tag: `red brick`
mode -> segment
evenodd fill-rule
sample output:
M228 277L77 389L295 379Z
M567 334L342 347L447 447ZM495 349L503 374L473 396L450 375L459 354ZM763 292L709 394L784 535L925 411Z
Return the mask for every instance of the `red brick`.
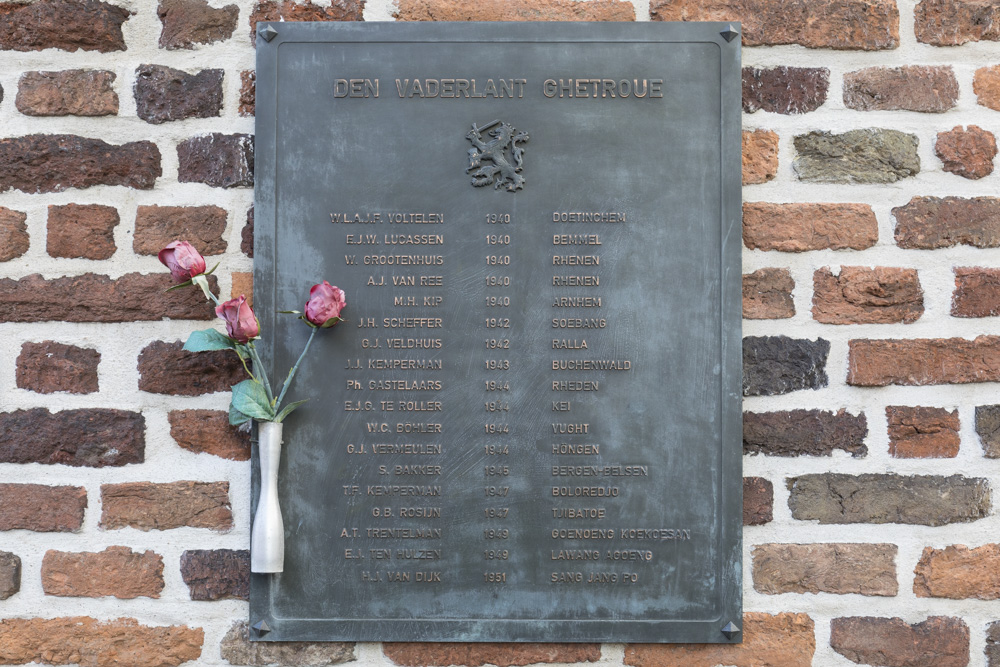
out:
M759 477L745 477L743 481L743 526L765 525L773 520L773 485L769 480Z
M227 211L217 206L138 206L136 217L133 250L138 255L155 255L169 243L176 240L184 240L190 243L203 255L216 255L226 252L228 242L223 238L227 222Z
M111 258L117 249L114 238L114 229L120 222L120 215L115 207L97 204L85 205L69 204L67 205L49 205L48 210L46 237L46 249L48 254L53 257L103 260Z
M814 623L808 615L799 613L783 613L772 615L759 612L745 612L742 619L743 639L741 644L720 645L716 644L639 644L626 646L624 664L636 667L714 667L721 665L737 667L812 667L815 648Z
M19 80L15 106L21 113L32 116L98 116L117 115L119 107L119 98L112 87L117 75L112 71L94 70L68 70L50 72L32 71L24 73Z
M186 140L178 144L177 149L179 163L178 180L182 182L196 182L222 188L253 186L254 144L252 135L213 133Z
M202 452L232 460L241 461L249 461L251 449L249 433L229 424L227 412L210 410L175 410L168 414L171 435L180 447L196 453Z
M240 72L241 80L241 84L239 96L239 105L238 112L240 116L247 117L253 117L255 114L255 70L246 70Z
M34 662L57 665L76 664L87 667L174 667L200 657L204 640L204 630L182 626L146 627L133 618L120 618L110 621L99 621L89 617L7 619L0 622L0 635L5 639L0 644L0 664L24 664Z
M258 0L250 16L251 42L256 44L256 27L258 22L303 21L362 21L365 0L326 0L298 2L291 0Z
M483 0L399 0L397 9L394 15L398 20L415 21L635 21L635 9L630 3L619 0L592 0L584 2L577 0L506 0L500 3Z
M742 46L797 44L812 48L875 50L896 48L899 43L899 13L895 0L811 0L807 2L788 2L781 0L652 0L650 7L651 19L666 21L742 21Z
M1000 269L990 268L983 268L955 267L955 290L953 296L951 314L956 317L988 317L1000 315Z
M145 435L145 420L142 414L123 410L100 408L70 409L52 412L44 408L0 412L0 463L26 463L59 464L80 467L122 466L144 461Z
M193 49L196 44L209 44L230 38L236 29L238 22L239 7L234 3L214 9L206 0L159 0L157 13L162 25L159 41L159 46L168 50Z
M842 204L826 203L782 204L759 202L748 202L743 204L743 239L747 248L752 249L794 252L828 249L840 250L847 249L861 250L874 246L878 239L878 225L872 208L865 204Z
M977 103L994 110L1000 110L1000 65L993 65L980 68L975 71L973 82L973 90L977 97Z
M857 663L890 667L964 667L968 664L970 637L968 628L962 619L946 617L929 617L926 621L910 625L900 618L847 617L832 619L830 644L833 649L850 660Z
M935 113L941 113L955 107L959 94L959 87L952 68L948 66L906 66L893 68L885 67L872 67L845 74L843 100L848 108L862 111L883 110L902 110Z
M467 667L478 667L484 665L495 665L499 667L520 667L525 665L541 663L571 663L594 662L600 660L601 652L599 644L579 644L557 643L542 644L532 643L387 643L382 644L384 655L397 665L405 667L422 667L460 665Z
M25 213L9 209L4 207L0 207L0 262L6 262L21 256L28 250L30 242L26 224L27 217Z
M128 547L112 546L99 553L87 552L78 553L50 550L46 552L42 562L41 579L44 592L48 595L67 597L98 597L111 596L121 599L131 599L139 597L157 598L164 587L162 557L151 551L135 552Z
M46 394L57 392L66 392L80 394L94 393L99 390L97 369L102 355L96 350L49 341L38 343L24 343L16 362L16 383L19 388Z
M858 339L849 341L848 384L856 386L885 386L892 385L915 386L942 384L957 384L1000 381L1000 336L980 336L973 340L959 338L880 340Z
M102 53L127 50L121 27L132 14L129 10L109 3L96 0L41 0L33 3L13 2L0 2L0 50L35 51L52 48L70 51L98 51Z
M46 321L105 322L158 321L164 318L192 320L206 320L214 318L214 311L198 288L165 292L172 284L169 273L165 272L156 274L131 273L115 279L93 274L51 279L45 279L36 274L17 280L0 278L0 322L41 322ZM210 276L209 281L214 291L219 291L214 276Z
M913 592L918 597L933 597L937 598L995 600L1000 599L1000 544L986 544L972 549L964 545L951 545L941 549L925 547L914 572Z
M0 139L0 193L12 188L33 194L64 191L69 188L87 188L98 185L124 186L139 189L151 189L162 172L160 163L161 155L155 143L148 141L140 141L119 145L112 145L100 140L71 135L53 135L37 134L13 138Z
M971 124L967 129L957 126L950 131L938 133L935 145L935 153L942 162L944 170L971 180L978 180L993 173L993 160L998 151L994 134Z
M805 68L781 66L767 69L752 67L744 67L742 71L742 100L743 110L749 114L761 110L782 114L800 114L814 111L825 103L829 85L829 68Z
M870 596L897 596L898 590L895 561L898 549L894 544L821 544L762 544L753 548L752 574L754 589L763 594L804 593L856 594Z
M843 266L836 277L828 267L817 270L814 275L813 318L820 322L828 324L854 324L911 323L919 319L924 310L923 294L916 270L885 267L857 267Z
M165 530L183 527L207 528L218 531L229 531L233 526L233 519L229 497L229 482L210 482L181 481L170 483L139 482L101 485L102 513L100 525L105 531L129 527L144 531L153 530Z
M778 163L778 135L772 131L764 130L742 131L742 181L743 185L764 183L774 179L777 173Z
M929 407L887 406L886 411L888 426L890 456L897 458L954 458L958 453L960 444L958 411Z
M922 0L916 4L914 12L916 38L920 42L940 46L952 46L980 40L993 41L1000 40L1000 8L991 0Z
M253 274L249 272L233 272L231 275L232 280L231 293L231 298L236 298L242 295L246 297L248 305L253 306Z
M289 642L251 641L249 623L237 620L226 634L220 645L221 657L232 665L263 667L274 665L291 666L335 665L356 660L355 644L344 642Z
M892 209L892 214L896 220L894 236L898 247L910 249L932 249L950 247L961 244L982 248L1000 247L1000 198L988 197L963 198L957 197L914 197L906 205Z
M792 295L794 282L788 269L764 268L742 276L742 306L744 319L782 319L794 317L795 311Z
M139 389L150 393L193 396L230 390L232 386L248 378L237 355L229 350L193 353L183 351L181 342L169 343L155 340L144 348L138 357Z
M233 599L249 600L250 580L250 554L248 550L216 549L218 550L196 550L186 551L181 555L180 567L182 578L189 589L190 599L195 600L208 600Z
M76 532L81 528L87 503L87 495L84 487L62 486L49 486L37 484L0 484L0 530L4 531L21 529L39 532Z

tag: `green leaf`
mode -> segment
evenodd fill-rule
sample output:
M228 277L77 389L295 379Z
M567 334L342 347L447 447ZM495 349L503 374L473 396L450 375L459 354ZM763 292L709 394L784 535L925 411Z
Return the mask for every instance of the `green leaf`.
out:
M252 418L262 421L274 421L275 417L274 410L267 397L265 390L261 384L253 380L245 380L232 387L232 405L235 409Z
M307 402L310 399L304 399L302 400L293 402L289 404L279 412L274 421L281 423L288 415L298 407Z
M236 409L232 404L230 404L229 411L229 423L234 426L239 426L251 420L251 417L250 417Z
M194 331L189 337L183 348L184 351L195 352L231 349L235 349L236 343L223 334L213 329Z

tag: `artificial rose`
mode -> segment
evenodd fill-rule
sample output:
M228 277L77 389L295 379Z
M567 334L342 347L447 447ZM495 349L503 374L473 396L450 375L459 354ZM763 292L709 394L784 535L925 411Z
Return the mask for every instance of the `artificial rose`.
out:
M339 321L340 312L346 305L346 299L344 291L335 286L331 286L326 280L322 284L314 285L310 291L310 297L305 306L305 319L311 324L318 327L331 327Z
M172 277L175 282L184 282L206 271L206 261L202 256L192 245L185 241L173 241L158 253L158 260L169 268Z
M216 307L216 314L225 321L229 338L239 343L245 344L250 340L257 337L259 333L259 325L251 308L246 302L245 295L241 296L223 303Z

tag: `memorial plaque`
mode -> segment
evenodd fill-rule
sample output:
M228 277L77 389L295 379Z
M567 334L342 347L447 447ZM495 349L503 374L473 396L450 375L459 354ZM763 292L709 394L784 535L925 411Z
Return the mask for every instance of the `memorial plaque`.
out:
M737 642L741 639L741 406L740 41L738 24L260 23L257 41L255 298L272 379L291 367L310 333L304 323L275 311L301 308L311 285L325 279L347 292L346 322L318 334L289 398L310 400L286 421L278 485L287 542L284 573L252 576L251 620L255 640Z

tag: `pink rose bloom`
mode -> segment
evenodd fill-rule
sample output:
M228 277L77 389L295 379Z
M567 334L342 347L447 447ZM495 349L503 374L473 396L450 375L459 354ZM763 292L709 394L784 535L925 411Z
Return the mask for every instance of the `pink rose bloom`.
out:
M344 291L335 286L331 286L326 280L322 284L314 285L310 291L310 297L305 306L305 319L314 326L323 327L332 319L339 318L341 310L346 306L346 299ZM333 322L329 326L337 323Z
M176 282L184 282L197 275L204 273L206 269L206 261L202 256L192 245L185 241L173 241L158 253L158 260L170 269L172 279Z
M251 308L246 302L245 295L239 297L220 304L216 309L216 314L226 322L227 333L229 337L239 343L245 344L251 339L256 338L259 333L259 326L256 318Z

